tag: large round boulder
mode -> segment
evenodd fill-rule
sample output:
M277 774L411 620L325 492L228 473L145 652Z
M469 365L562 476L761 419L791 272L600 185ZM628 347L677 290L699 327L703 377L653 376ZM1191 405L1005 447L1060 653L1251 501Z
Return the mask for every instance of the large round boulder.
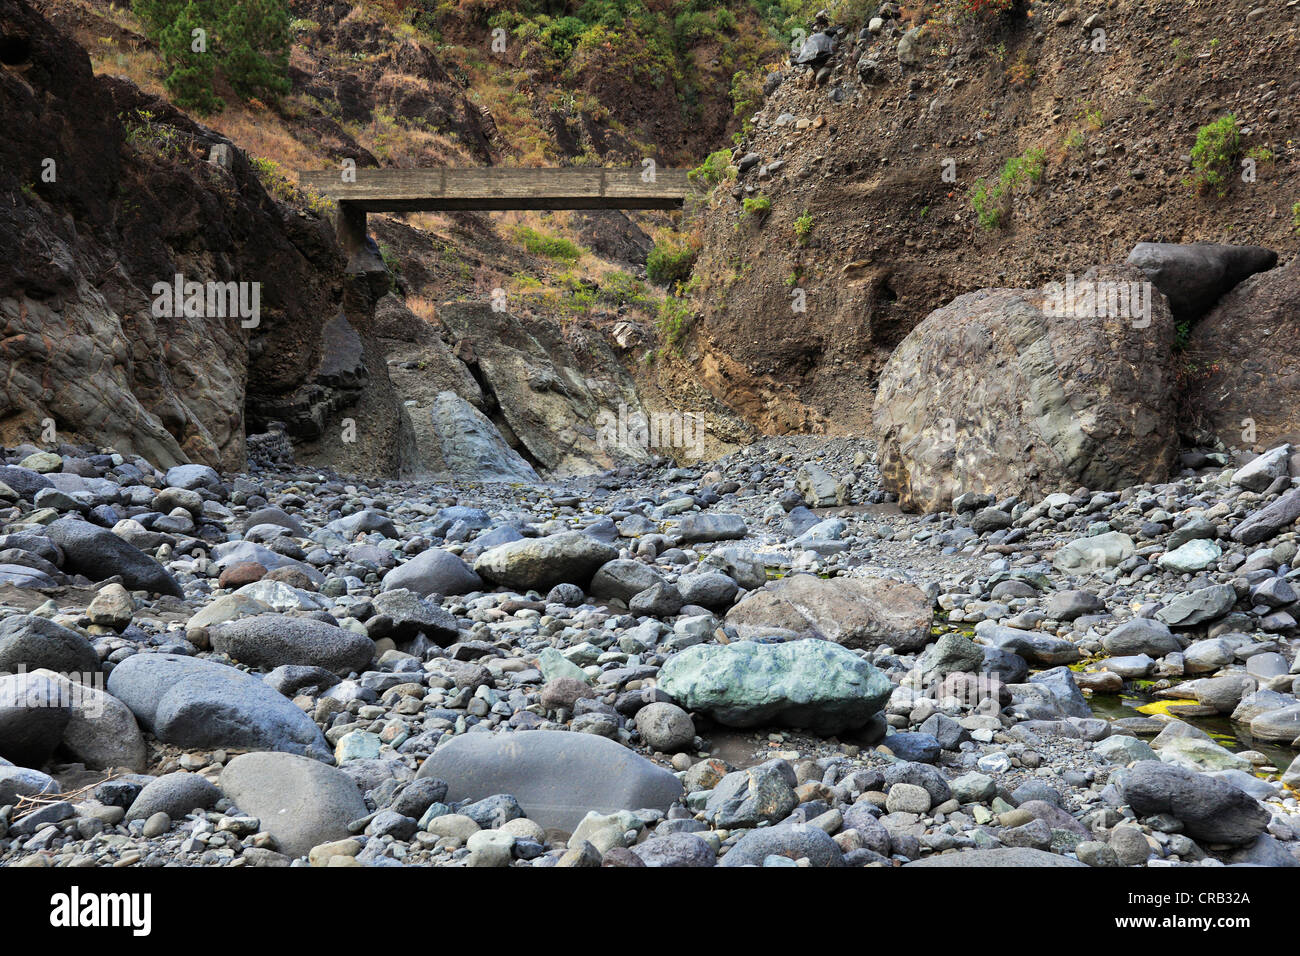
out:
M1178 448L1172 353L1175 326L1165 300L1133 266L1102 266L1074 280L1041 290L985 289L963 295L927 316L898 346L880 376L873 414L883 483L909 511L946 510L962 492L1039 497L1055 490L1109 489L1165 480Z
M572 531L535 538L526 538L500 545L481 554L474 564L474 571L487 581L509 588L520 590L536 589L543 592L560 583L572 583L586 588L599 567L619 557L616 549L582 532Z
M255 676L217 662L159 653L142 653L131 656L117 665L108 678L107 691L129 707L141 725L163 742L186 748L230 748L285 751L331 762L332 750L311 718L289 700Z
M782 631L789 636L822 638L855 650L886 644L903 651L919 650L929 641L934 607L925 593L913 584L877 577L825 579L813 574L793 574L748 593L726 616L727 623L735 627L742 638L756 638Z
M250 753L234 757L223 770L220 777L221 790L242 812L257 818L264 829L272 834L283 852L296 857L305 855L316 845L349 837L348 823L370 813L355 782L344 772L311 759L286 753Z

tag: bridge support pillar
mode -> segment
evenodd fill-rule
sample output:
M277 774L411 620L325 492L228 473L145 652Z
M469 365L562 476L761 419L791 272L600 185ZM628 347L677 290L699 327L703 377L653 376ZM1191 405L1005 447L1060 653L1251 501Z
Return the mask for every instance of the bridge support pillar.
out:
M335 226L337 236L347 263L345 272L349 274L362 274L384 271L385 267L381 258L369 248L367 240L366 211L352 203L345 201L339 201Z

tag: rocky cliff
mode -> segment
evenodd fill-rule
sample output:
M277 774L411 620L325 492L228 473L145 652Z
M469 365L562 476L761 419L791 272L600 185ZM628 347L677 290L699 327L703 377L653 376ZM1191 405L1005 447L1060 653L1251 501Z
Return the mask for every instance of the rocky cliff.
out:
M341 315L341 258L328 222L269 197L245 156L230 141L121 79L93 76L86 52L24 4L0 3L0 31L5 37L5 61L0 72L0 107L10 123L0 147L0 313L4 315L2 433L8 441L61 439L107 444L170 464L191 460L233 469L243 464L245 431L284 419L295 438L318 439L328 420L358 400L372 379ZM177 277L200 285L204 294L178 311L170 291ZM212 289L231 291L230 301L212 299ZM233 309L236 300L258 311ZM382 374L382 361L368 363Z
M1300 121L1283 105L1297 94L1295 41L1300 8L1243 1L1096 5L1041 1L998 18L954 25L943 20L941 4L900 9L890 2L843 20L832 51L804 67L776 63L750 134L731 154L732 176L716 185L702 218L703 248L695 270L699 366L714 392L765 430L867 431L877 378L896 345L925 315L963 293L994 286L1032 288L1124 257L1139 241L1255 243L1292 258L1299 247L1291 207L1300 195ZM1234 115L1239 135L1222 192L1197 190L1192 152L1202 127ZM974 200L980 179L990 190L1005 177L1006 161L1041 157L1041 173L1010 185L982 224Z

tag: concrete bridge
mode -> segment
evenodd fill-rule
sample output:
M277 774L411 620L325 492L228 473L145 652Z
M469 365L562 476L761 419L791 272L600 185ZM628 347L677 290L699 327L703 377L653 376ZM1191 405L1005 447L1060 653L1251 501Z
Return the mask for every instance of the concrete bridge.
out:
M376 267L366 245L366 213L371 212L545 210L552 209L669 209L682 207L689 188L685 169L656 169L653 173L637 168L569 167L556 168L446 167L422 169L362 169L349 173L347 181L340 170L299 173L300 185L337 202L336 232L348 260L348 273L370 272Z

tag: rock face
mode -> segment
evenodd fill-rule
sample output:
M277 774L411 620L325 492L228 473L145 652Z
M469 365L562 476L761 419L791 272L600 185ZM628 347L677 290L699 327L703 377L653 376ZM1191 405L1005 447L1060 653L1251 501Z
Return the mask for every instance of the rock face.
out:
M1282 267L1251 276L1221 299L1215 308L1192 328L1186 351L1187 363L1197 371L1187 386L1182 415L1186 427L1210 431L1229 446L1254 446L1261 450L1279 442L1300 439L1300 360L1291 344L1300 333L1300 317L1294 305L1300 298L1300 261L1292 261Z
M616 549L581 532L563 532L547 536L509 542L484 552L475 562L474 571L486 580L506 587L545 591L559 583L571 583L586 587L600 566L619 557Z
M118 664L108 678L107 691L127 705L145 728L163 741L183 747L229 747L297 753L325 761L332 760L330 747L308 715L257 677L218 663L165 654L137 654Z
M879 444L882 481L908 511L949 509L954 496L965 491L1036 498L1054 490L1109 489L1165 478L1177 449L1172 367L1173 319L1161 296L1150 298L1149 319L1109 316L1078 318L1088 306L1083 290L1098 282L1116 283L1123 292L1146 277L1131 266L1105 266L1091 271L1057 302L1046 291L986 289L961 296L932 313L903 340L882 372L873 413Z
M749 727L772 723L830 734L861 726L880 710L893 688L889 680L869 663L837 645L815 638L780 644L761 644L746 640L727 645L696 645L668 659L661 670L659 688L687 709L708 712L717 722L736 727Z
M466 734L441 747L421 766L418 777L433 777L448 782L447 800L479 799L502 793L514 795L529 818L543 826L572 831L590 810L606 813L647 808L665 810L680 796L681 786L675 776L610 739L590 734L539 730L508 735Z
M1132 809L1141 816L1169 813L1181 821L1188 836L1209 842L1239 845L1253 842L1265 829L1271 816L1257 800L1236 787L1202 773L1154 761L1143 761L1134 766L1123 780L1123 792Z
M725 617L744 638L760 637L781 630L793 636L822 638L856 650L886 644L902 651L918 650L929 641L933 610L925 593L913 585L884 578L822 578L808 574L793 574L749 593Z
M374 656L374 642L365 636L325 622L279 614L262 614L226 623L212 630L211 639L214 649L246 664L268 668L287 664L317 666L339 674L364 670Z
M1142 242L1136 245L1127 258L1126 262L1141 269L1157 289L1166 296L1174 316L1181 320L1196 319L1203 315L1227 292L1252 275L1274 268L1278 257L1275 251L1258 246L1214 244L1201 242L1184 244Z
M101 580L119 574L128 588L181 597L183 593L175 579L152 558L107 529L73 518L65 518L51 523L46 530L47 536L65 552L64 569L72 572L83 574L93 580Z
M294 857L306 855L315 845L349 837L348 823L369 813L356 783L344 772L308 758L284 753L250 753L234 757L221 772L220 781L223 792L244 813L257 818L276 839L282 851Z
M338 310L340 263L328 223L313 217L285 216L265 191L246 155L227 140L120 77L94 76L88 54L26 5L5 0L0 5L0 34L24 38L22 68L0 72L0 112L14 119L0 148L0 190L13 199L0 214L0 308L7 324L9 347L0 359L1 405L9 409L0 438L37 437L45 417L58 421L60 440L108 444L166 466L196 460L235 469L244 461L245 417L306 385L320 355L324 319ZM160 315L154 283L172 283L178 273L187 281L260 283L260 318L255 328L245 327L241 315ZM56 182L44 183L30 157L61 157ZM214 145L230 150L227 166L202 161ZM173 153L149 145L162 141L178 144ZM313 381L316 399L330 387Z
M617 421L621 405L626 417L644 413L633 380L599 331L577 323L567 328L550 320L534 316L526 323L510 313L494 311L488 301L445 303L438 315L457 338L460 348L472 352L480 379L488 392L485 411L516 438L531 460L545 469L585 474L620 460L645 460L651 452L636 440L620 444L605 433L602 422Z
M508 445L498 429L484 414L455 392L443 390L436 398L430 411L433 431L439 447L440 464L432 470L482 480L533 482L539 480L535 470L513 449Z

